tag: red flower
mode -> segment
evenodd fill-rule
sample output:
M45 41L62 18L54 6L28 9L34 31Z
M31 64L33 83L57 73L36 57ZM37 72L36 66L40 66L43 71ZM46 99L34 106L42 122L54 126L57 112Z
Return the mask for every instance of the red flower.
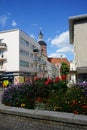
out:
M66 75L62 75L61 78L62 80L66 80L67 76L66 78Z
M40 79L40 78L36 76L35 78L34 76L34 81L36 81Z
M49 77L46 82L45 80L45 85L51 84L52 82L52 81Z
M54 81L55 82L57 82L61 79L58 77L56 77Z
M87 109L87 105L83 105L82 107L83 109Z
M46 80L45 85L48 85L50 83L47 81Z
M78 111L74 111L74 114L78 114Z

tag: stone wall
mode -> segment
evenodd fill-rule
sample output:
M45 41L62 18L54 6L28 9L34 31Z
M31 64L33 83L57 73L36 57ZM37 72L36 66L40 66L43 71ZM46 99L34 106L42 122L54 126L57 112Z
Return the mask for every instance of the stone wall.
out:
M46 111L34 110L30 110L22 108L11 107L5 106L1 104L0 105L0 130L87 130L87 116L81 115L77 115L70 113L55 112L51 111Z

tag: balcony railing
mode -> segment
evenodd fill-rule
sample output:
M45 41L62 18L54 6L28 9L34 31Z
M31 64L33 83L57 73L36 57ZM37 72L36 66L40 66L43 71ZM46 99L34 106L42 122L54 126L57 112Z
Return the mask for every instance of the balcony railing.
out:
M46 61L41 61L40 64L42 66L46 66Z
M0 50L4 50L8 48L7 47L6 43L0 43Z
M2 53L2 55L0 55L0 62L3 62L7 60L6 55L5 57Z
M39 52L40 51L36 48L35 49L34 47L33 52L36 56Z

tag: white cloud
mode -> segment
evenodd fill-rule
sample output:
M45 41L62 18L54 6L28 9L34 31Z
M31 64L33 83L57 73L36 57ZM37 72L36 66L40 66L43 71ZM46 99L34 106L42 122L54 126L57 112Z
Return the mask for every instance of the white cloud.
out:
M56 53L51 53L53 54L48 55L48 57L58 57L60 56Z
M73 47L69 42L69 31L65 31L67 32L64 32L57 36L55 36L55 38L51 40L51 43L52 51L54 46L56 49L56 51L50 54L49 57L60 57L62 54L62 57L67 57L65 58L72 57L73 59Z
M8 19L9 18L5 15L1 15L3 16L0 16L0 24L1 26L5 26Z
M68 52L72 52L72 48L71 48L67 46L61 48L56 51L57 53L61 53L62 52L63 53Z
M17 24L15 20L12 21L12 25L14 28Z
M56 57L57 58L62 56L63 58L67 56L66 55L62 53L58 53L56 52L51 54L47 57Z
M31 34L30 37L33 37L31 38L35 39L35 35L33 34Z
M57 36L55 36L55 38L51 40L51 44L52 46L56 46L60 47L65 45L69 43L69 31L65 31L67 32L64 32L61 34Z

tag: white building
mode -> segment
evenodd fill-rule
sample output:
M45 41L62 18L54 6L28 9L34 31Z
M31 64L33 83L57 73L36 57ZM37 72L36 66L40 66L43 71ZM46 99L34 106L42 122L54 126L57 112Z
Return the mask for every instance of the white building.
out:
M75 62L76 69L77 73L76 75L77 77L77 81L80 81L78 80L82 81L87 80L87 14L85 14L83 15L76 16L70 17L69 18L69 27L70 39L70 43L74 45Z
M70 79L69 79L71 84L76 84L76 70L75 61L74 60L70 62Z
M47 46L45 42L41 39L39 39L39 42L37 42L32 38L28 35L22 31L18 29L13 29L15 30L9 30L0 32L0 82L1 82L5 81L5 84L9 83L7 81L8 80L12 83L16 84L22 82L30 80L30 79L32 76L45 77L50 77L52 78L57 76L58 75L58 71L56 66L49 62L46 54L47 54L46 50L46 46ZM42 36L43 36L41 32L40 31L39 37Z
M15 30L9 30L0 32L0 67L0 81L1 81L5 80L6 82L4 83L7 83L8 78L10 82L13 83L17 84L17 83L26 81L30 80L31 76L36 74L36 76L41 77L48 77L50 74L50 77L56 76L56 72L58 72L55 70L56 68L52 66L52 65L48 60L46 54L46 43L40 40L41 41L37 42L32 38L28 35L22 31L18 29L13 29ZM41 33L40 33L39 36L43 34Z
M28 76L34 72L35 72L35 68L34 59L38 57L36 57L35 58L34 51L37 50L38 50L38 56L40 55L40 45L33 39L28 35L22 31L18 29L14 29L16 30L11 30L0 32L0 39L2 39L4 40L1 40L0 45L0 72L4 73L3 74L7 76L11 76L13 80L14 76L18 77L16 76ZM19 80L18 78L17 80Z

